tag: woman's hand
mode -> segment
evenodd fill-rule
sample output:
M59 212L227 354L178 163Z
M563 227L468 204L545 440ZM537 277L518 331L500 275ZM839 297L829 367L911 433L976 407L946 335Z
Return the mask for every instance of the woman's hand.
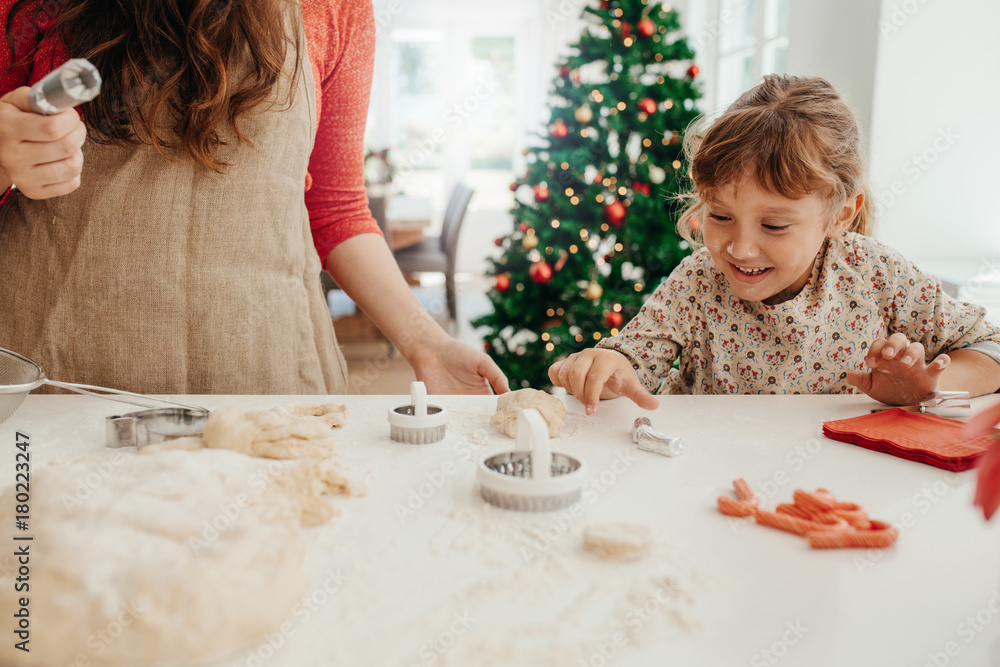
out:
M658 407L658 401L640 382L627 358L623 355L612 350L592 348L570 355L567 359L554 363L548 370L549 377L555 386L563 387L583 403L587 414L592 416L596 411L599 400L624 396L630 398L640 407L651 410Z
M941 375L952 361L947 354L940 355L929 364L925 364L925 350L921 343L910 342L902 333L894 333L887 339L876 339L870 347L865 361L868 371L853 371L847 374L847 381L875 400L894 405L910 405L918 403L937 389Z
M87 131L77 112L72 109L48 117L30 112L28 104L28 87L21 87L0 98L0 184L5 191L10 184L15 184L19 192L32 199L46 199L67 194L79 188L83 161L82 147L86 139Z
M491 387L499 394L510 391L508 380L496 363L488 355L454 339L450 339L437 347L426 347L415 351L409 360L419 380L425 383L429 394L491 394Z

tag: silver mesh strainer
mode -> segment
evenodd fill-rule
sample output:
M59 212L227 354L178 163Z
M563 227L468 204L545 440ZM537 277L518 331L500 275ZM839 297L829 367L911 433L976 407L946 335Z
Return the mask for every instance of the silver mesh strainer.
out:
M0 347L0 423L4 422L16 412L27 395L36 388L46 384L84 394L115 401L145 407L159 407L163 404L202 411L203 408L164 399L154 398L130 392L91 385L55 381L47 378L43 370L38 364L24 356Z

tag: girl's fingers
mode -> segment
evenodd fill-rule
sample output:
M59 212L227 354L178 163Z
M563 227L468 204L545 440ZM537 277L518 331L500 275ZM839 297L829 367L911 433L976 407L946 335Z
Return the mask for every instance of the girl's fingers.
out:
M925 353L923 345L917 342L914 342L907 345L899 356L899 363L905 367L912 367L916 365L918 368L923 365L923 361L925 357ZM918 366L918 361L920 362Z
M562 366L565 362L565 360L561 360L552 364L548 369L548 376L550 380L554 386L562 386L560 382L559 375L559 371Z
M882 350L882 357L888 359L899 358L901 353L909 346L910 342L904 334L896 333L890 336Z
M873 369L878 367L879 361L883 359L883 351L888 344L887 339L879 338L874 340L869 348L865 361L865 363L869 368Z

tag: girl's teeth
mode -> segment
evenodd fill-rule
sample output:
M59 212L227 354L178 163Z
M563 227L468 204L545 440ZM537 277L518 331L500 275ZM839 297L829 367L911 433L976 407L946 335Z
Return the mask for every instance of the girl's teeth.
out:
M740 271L749 275L756 275L765 272L768 268L752 269L746 269L741 267L737 267L741 270Z

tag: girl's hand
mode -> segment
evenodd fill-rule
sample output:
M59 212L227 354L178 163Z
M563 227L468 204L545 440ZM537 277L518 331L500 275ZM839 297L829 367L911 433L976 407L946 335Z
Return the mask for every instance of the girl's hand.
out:
M847 381L875 400L894 405L910 405L918 403L937 389L941 374L947 368L951 361L947 354L940 355L929 364L924 364L925 352L922 343L911 343L902 333L896 333L885 339L876 339L870 347L864 363L871 371L853 371L847 374Z
M82 147L86 139L87 131L77 112L71 109L55 115L45 116L31 113L28 104L28 87L21 87L0 98L0 183L15 184L20 192L30 199L46 199L70 193L79 187L83 161Z
M549 377L555 386L564 387L584 404L587 415L595 414L599 400L624 396L630 398L640 407L651 410L658 407L658 401L639 381L631 365L625 356L612 350L592 348L573 354L566 359L555 363L548 370Z

